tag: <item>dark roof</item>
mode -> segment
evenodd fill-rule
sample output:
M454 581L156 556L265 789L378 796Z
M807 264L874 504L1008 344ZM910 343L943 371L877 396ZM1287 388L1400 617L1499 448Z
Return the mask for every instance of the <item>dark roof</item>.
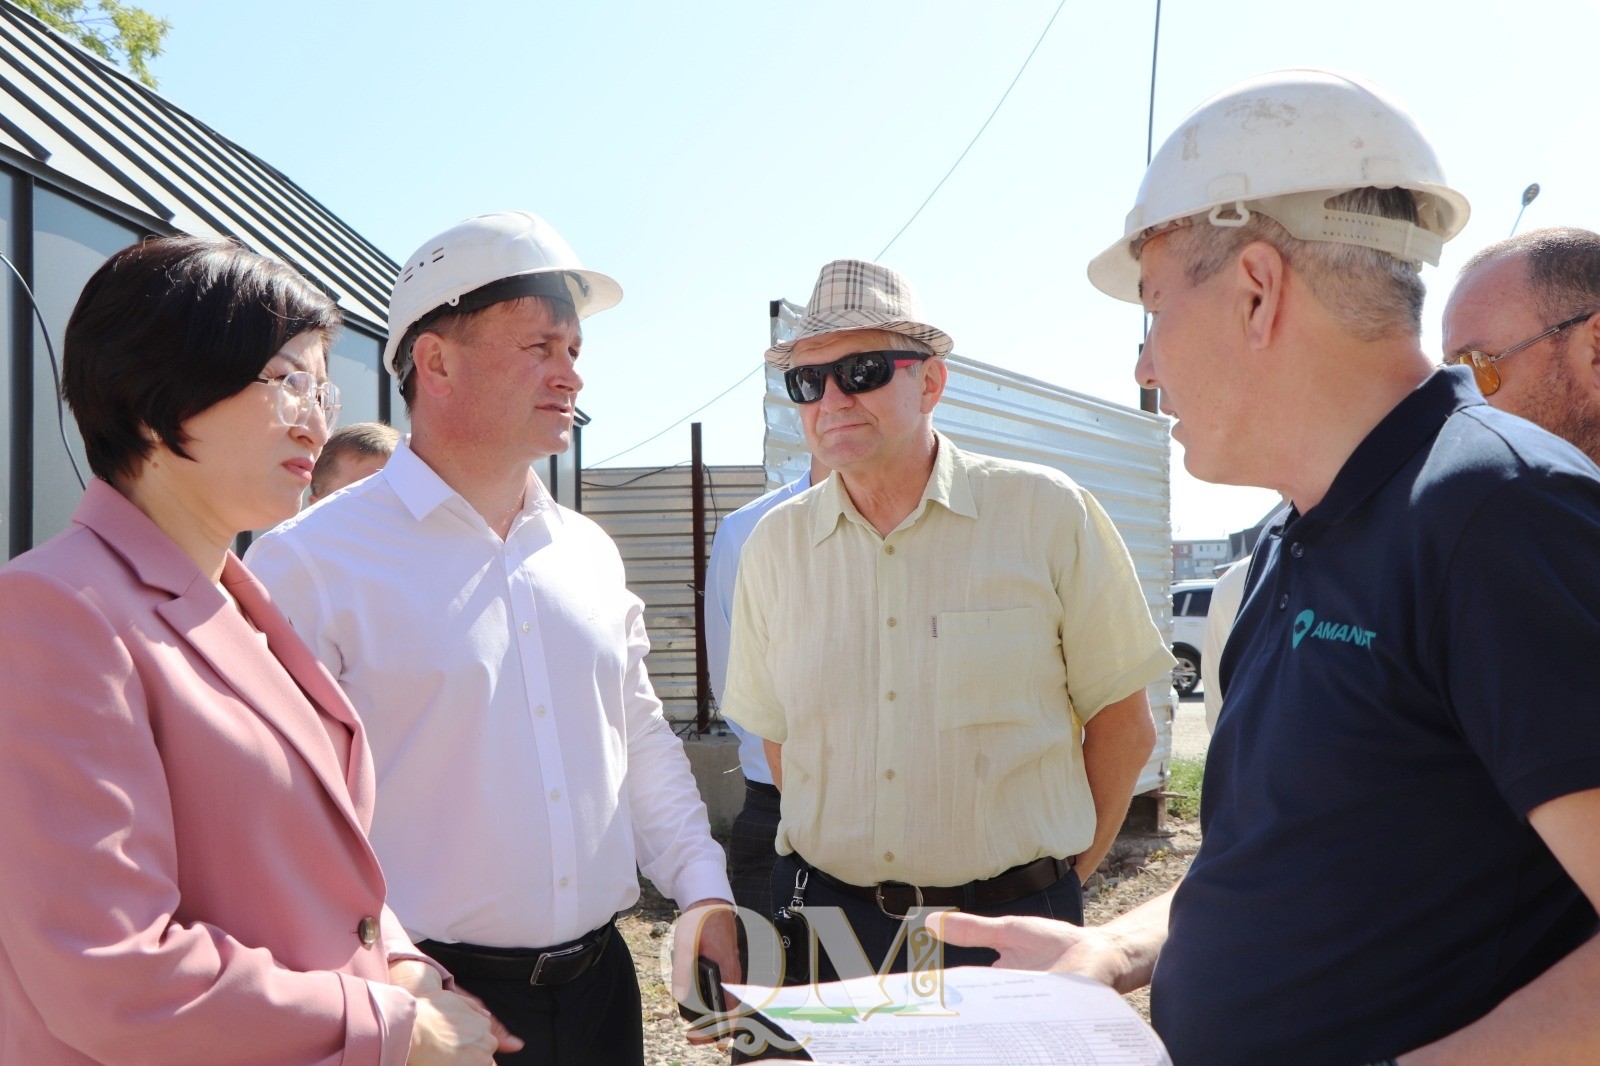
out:
M81 49L9 3L0 5L0 157L44 168L154 223L159 231L232 236L256 250L291 262L334 295L345 313L383 334L388 297L398 266L277 169L178 108L119 69Z

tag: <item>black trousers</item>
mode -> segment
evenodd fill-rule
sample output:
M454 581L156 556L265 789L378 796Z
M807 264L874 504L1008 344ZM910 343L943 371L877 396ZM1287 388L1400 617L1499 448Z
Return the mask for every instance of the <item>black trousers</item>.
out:
M812 876L805 893L806 907L839 907L843 912L872 967L879 967L902 932L904 922L884 915L875 904L840 892ZM970 913L988 916L1022 915L1047 917L1083 925L1082 885L1074 871L1052 886L999 907L972 909ZM772 907L774 911L788 904L794 893L796 874L801 867L793 855L778 856L773 867L771 882ZM966 965L990 966L999 956L989 949L942 946L942 966L951 967ZM818 976L823 981L837 980L837 974L824 948L819 945ZM809 1060L805 1051L784 1052L768 1049L762 1057L774 1060ZM904 972L907 967L906 943L901 941L888 972ZM754 1061L734 1049L731 1062L738 1064Z
M877 970L888 956L905 923L884 914L876 904L838 891L813 875L804 894L806 907L839 907L843 912L870 964ZM1082 885L1075 872L1070 872L1053 886L1003 905L973 909L970 913L986 916L1041 916L1083 925ZM775 910L787 904L792 897L799 864L793 855L778 856L771 879L772 905ZM992 965L999 956L991 949L942 946L944 967ZM823 953L817 964L822 980L837 980L837 974L824 948L819 948ZM906 945L902 939L888 972L906 972Z
M496 980L480 978L458 978L457 984L483 1001L490 1011L527 1044L521 1052L497 1054L495 1061L503 1066L644 1066L641 998L633 961L620 932L614 932L600 958L580 978L562 985L533 986L524 980Z
M776 856L775 843L780 817L780 797L776 787L746 780L745 803L732 824L728 852L729 876L736 904L759 914L770 915L771 873Z

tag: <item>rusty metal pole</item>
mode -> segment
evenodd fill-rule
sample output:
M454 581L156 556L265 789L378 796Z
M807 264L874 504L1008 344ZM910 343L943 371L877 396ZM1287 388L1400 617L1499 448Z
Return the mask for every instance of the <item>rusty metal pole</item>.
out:
M710 703L709 668L705 641L706 533L706 518L704 500L704 470L702 458L702 424L695 422L691 424L692 500L692 541L694 576L694 604L696 691L696 732L703 735L709 732Z

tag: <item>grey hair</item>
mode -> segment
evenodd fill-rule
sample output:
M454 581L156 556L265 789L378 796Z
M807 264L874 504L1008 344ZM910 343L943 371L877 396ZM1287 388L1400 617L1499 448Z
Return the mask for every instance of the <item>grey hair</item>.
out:
M1425 291L1417 264L1382 251L1344 243L1300 240L1267 216L1256 210L1242 227L1223 227L1210 224L1202 215L1190 225L1172 231L1169 244L1184 264L1188 283L1198 286L1232 263L1244 246L1260 240L1272 245L1347 333L1366 342L1392 335L1419 336ZM1325 203L1329 209L1418 223L1419 215L1415 195L1408 190L1369 187L1350 190L1332 197Z
M913 352L933 358L935 354L929 344L917 339L895 331L885 330L889 335L888 350Z
M1574 227L1554 227L1534 230L1494 243L1474 254L1462 268L1459 277L1463 278L1490 261L1513 255L1524 257L1524 275L1533 300L1541 318L1552 324L1589 311L1600 310L1600 234Z

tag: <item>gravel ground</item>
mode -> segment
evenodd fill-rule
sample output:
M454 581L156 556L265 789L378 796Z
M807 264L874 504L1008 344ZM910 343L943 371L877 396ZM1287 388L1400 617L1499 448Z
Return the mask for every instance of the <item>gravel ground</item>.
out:
M663 946L670 943L670 923L676 915L675 908L645 881L642 902L620 920L619 926L633 953L641 985L647 1066L724 1066L729 1060L727 1053L714 1048L689 1046L659 962ZM1089 925L1098 925L1169 889L1181 876L1199 843L1198 821L1172 821L1166 836L1123 835L1086 888L1086 915ZM1142 1016L1148 1018L1148 993L1142 990L1126 997Z
M1179 702L1172 729L1172 753L1174 757L1189 757L1204 758L1208 747L1210 735L1205 723L1205 715L1203 702L1198 694Z

